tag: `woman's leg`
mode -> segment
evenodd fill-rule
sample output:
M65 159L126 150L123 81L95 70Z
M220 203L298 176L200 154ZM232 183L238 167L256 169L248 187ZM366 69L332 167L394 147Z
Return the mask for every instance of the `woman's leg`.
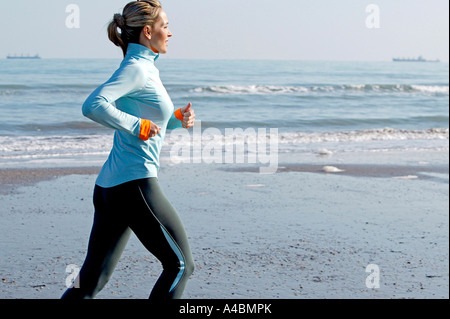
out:
M164 269L149 298L162 299L172 299L181 298L188 280L194 269L194 264L187 236L183 225L176 211L162 192L156 177L127 183L111 189L103 189L97 186L94 196L94 201L96 212L87 255L85 262L80 272L79 288L72 288L67 290L62 298L93 298L107 283L118 261L129 238L131 229L147 249L161 261Z
M151 293L150 298L155 299L176 299L181 298L188 280L194 270L194 264L186 232L177 212L165 196L160 188L159 183L157 178L143 179L136 182L133 196L136 208L128 212L129 220L129 226L143 244L153 255L160 260L163 266L163 271Z
M122 216L127 213L123 206L124 200L120 201L124 194L122 194L120 188L112 189L103 189L97 186L94 192L94 198L95 212L94 221L89 241L87 256L80 272L78 280L78 287L70 288L63 294L62 299L90 299L95 297L104 287L110 278L130 237L131 231Z

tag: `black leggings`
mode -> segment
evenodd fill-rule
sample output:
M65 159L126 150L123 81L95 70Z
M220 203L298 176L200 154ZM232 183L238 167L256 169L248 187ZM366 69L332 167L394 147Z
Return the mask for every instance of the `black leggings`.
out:
M96 186L94 193L95 216L89 242L87 255L79 275L77 288L69 288L61 298L66 299L87 299L94 298L104 287L109 280L129 239L132 230L145 247L162 263L163 271L150 295L150 299L176 299L181 298L187 282L194 269L194 264L186 233L178 214L161 190L157 178L150 178L130 182L116 187L107 189Z

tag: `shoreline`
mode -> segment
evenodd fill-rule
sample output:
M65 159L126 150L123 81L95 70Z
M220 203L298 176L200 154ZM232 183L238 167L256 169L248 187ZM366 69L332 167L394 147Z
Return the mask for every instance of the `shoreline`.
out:
M18 187L25 186L31 186L37 183L50 180L69 175L90 175L99 174L101 167L60 167L58 168L8 168L4 169L0 168L0 194L5 195L15 191Z
M331 174L358 177L393 178L431 180L446 182L449 181L439 177L433 176L433 174L444 175L449 175L449 166L442 164L407 165L379 164L352 164L332 163L327 165L286 163L280 163L276 174L295 172L300 173ZM100 166L89 166L85 167L26 168L0 168L0 193L5 195L21 186L31 186L37 183L54 179L60 177L71 175L98 175L101 169ZM244 164L225 165L209 164L212 166L217 166L218 170L235 173L259 173L259 167L253 166L248 166ZM176 165L166 165L160 170L166 170L176 166L188 167L195 164L178 164Z
M444 165L425 165L419 166L411 165L371 164L339 164L322 165L310 164L280 164L277 174L294 172L303 173L330 174L335 174L347 176L358 177L390 178L407 179L413 179L432 180L445 182L449 182L442 177L434 176L434 174L441 175L449 175L449 167ZM258 173L260 168L248 167L240 167L238 168L227 168L223 170L238 173L248 172L249 173Z

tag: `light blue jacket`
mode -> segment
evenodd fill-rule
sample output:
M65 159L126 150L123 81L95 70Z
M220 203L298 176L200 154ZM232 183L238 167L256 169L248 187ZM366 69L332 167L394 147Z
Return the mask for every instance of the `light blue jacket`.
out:
M161 149L167 129L182 128L182 122L174 116L174 106L167 92L160 79L159 71L155 66L155 62L160 55L142 45L131 43L128 47L127 53L119 68L108 81L96 89L87 99L82 107L83 115L105 126L116 130L112 150L97 179L96 184L104 188L110 188L134 180L153 177L157 177L160 166L159 159ZM140 139L141 125L141 119L150 120L162 128L160 134L146 141Z

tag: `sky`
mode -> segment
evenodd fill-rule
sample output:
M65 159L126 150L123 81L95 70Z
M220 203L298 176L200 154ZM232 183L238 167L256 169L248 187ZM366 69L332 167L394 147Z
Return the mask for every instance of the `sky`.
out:
M389 61L394 57L417 57L421 55L428 59L439 59L448 63L449 57L449 0L244 0L161 0L168 17L173 37L170 41L169 52L164 58L215 59L323 60L332 61ZM107 39L106 28L115 13L121 12L129 0L28 0L12 1L0 0L1 26L0 59L10 54L38 54L44 58L122 58L121 51ZM79 12L65 10L74 4Z

